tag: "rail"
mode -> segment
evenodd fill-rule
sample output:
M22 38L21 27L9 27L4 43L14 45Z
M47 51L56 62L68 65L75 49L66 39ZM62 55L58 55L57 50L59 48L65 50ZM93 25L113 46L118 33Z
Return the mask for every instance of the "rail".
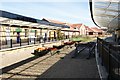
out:
M103 40L104 39L97 38L97 51L99 55L100 59L101 57L102 63L101 61L102 66L104 66L108 74L108 79L111 80L120 80L120 46L118 45L114 45L110 43Z
M18 42L12 39L11 39L7 41L3 41L5 42L0 41L0 50L11 48L19 47L24 46L35 44L46 43L47 42L51 42L58 41L58 39L50 40L46 39L48 40L46 40L39 38L32 38L22 39L20 38ZM67 37L66 39L68 39Z

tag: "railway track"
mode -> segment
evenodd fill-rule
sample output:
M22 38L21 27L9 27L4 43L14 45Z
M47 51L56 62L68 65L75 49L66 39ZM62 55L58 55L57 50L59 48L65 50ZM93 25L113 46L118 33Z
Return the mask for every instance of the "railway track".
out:
M65 46L65 48L60 50L60 54L56 54L52 55L49 53L44 56L37 58L36 59L29 62L13 69L9 71L7 71L7 72L2 74L2 79L7 80L13 80L20 79L20 80L28 78L31 80L34 80L35 79L42 74L53 65L61 59L61 57L63 57L67 54L71 52L71 51L75 49L74 47L69 49L68 50Z

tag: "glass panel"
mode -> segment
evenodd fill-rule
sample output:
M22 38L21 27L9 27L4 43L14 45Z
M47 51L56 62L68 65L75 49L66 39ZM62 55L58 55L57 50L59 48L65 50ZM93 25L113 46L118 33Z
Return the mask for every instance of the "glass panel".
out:
M108 27L108 29L113 30L120 28L119 22L120 14L119 13L120 9L120 5L119 7L120 0L93 0L93 6L92 4L93 12L93 17L95 21L99 26L104 27Z

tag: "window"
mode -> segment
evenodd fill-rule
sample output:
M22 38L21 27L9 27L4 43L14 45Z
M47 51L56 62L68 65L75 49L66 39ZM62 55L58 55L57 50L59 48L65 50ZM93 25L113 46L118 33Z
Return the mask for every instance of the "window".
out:
M74 29L76 29L75 27Z

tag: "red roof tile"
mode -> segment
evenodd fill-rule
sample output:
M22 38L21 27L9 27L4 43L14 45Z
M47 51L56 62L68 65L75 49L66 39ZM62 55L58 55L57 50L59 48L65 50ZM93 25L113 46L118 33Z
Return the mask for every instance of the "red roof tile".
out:
M48 19L42 18L45 20L53 23L60 24L65 24L67 23L56 20Z
M87 26L84 27L87 29L87 32L95 32Z
M95 32L104 32L102 30L96 27L92 27L91 29Z
M81 24L73 24L69 27L75 28L79 28L83 25Z

